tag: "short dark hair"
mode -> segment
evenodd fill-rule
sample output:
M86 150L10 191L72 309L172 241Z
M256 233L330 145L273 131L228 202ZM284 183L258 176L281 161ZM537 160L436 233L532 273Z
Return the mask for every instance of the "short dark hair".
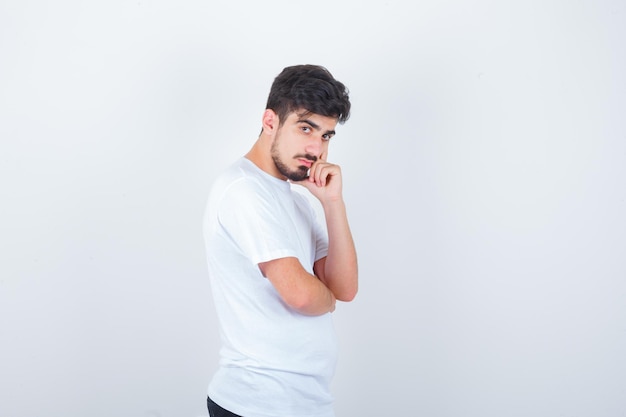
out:
M302 110L323 116L336 118L339 123L344 123L349 119L351 105L347 89L344 84L336 80L326 68L316 65L297 65L284 68L282 72L275 78L270 91L266 107L274 111L278 115L281 126L291 112Z

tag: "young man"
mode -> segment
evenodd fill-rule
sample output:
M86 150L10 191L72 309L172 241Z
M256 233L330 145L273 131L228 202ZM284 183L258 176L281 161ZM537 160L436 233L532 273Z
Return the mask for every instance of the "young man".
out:
M357 259L342 196L342 176L340 167L327 161L329 141L334 136L337 123L343 123L349 118L350 102L346 88L323 67L307 65L286 68L275 78L262 119L262 132L250 151L236 162L217 179L212 188L204 221L204 231L212 290L219 320L222 344L220 366L208 388L208 407L211 416L278 417L334 417L329 386L334 370L337 346L330 313L334 311L336 300L351 301L357 293ZM325 216L325 227L316 221L315 212L304 196L291 190L291 184L300 184L321 202Z

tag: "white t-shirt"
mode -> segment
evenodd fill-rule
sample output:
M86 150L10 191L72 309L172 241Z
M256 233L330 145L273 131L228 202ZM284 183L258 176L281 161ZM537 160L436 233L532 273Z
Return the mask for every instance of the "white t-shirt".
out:
M209 386L209 396L222 407L234 413L247 417L334 417L329 387L336 363L337 343L330 313L313 317L300 314L285 304L269 280L262 275L258 263L285 257L296 257L308 273L313 273L313 262L327 255L328 241L326 231L316 220L315 212L305 197L291 189L291 184L267 174L246 158L241 158L220 176L213 185L204 220L204 232L212 291L218 315L222 343L220 365Z

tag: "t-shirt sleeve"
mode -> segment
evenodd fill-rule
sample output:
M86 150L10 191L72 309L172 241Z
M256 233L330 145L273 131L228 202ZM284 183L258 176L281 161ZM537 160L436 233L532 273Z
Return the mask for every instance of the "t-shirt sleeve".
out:
M228 186L218 205L218 219L220 226L245 257L251 260L255 264L285 257L297 256L285 227L285 218L281 214L281 209L270 193L266 192L251 180L242 179Z
M320 224L317 221L315 225L316 237L316 252L314 261L316 261L327 256L328 254L328 239L326 229L322 228Z
M309 215L312 226L312 231L314 236L315 242L315 251L314 262L322 258L327 256L328 252L328 236L326 228L322 224L318 214L302 195L298 197L303 201L302 205L303 204L307 206Z

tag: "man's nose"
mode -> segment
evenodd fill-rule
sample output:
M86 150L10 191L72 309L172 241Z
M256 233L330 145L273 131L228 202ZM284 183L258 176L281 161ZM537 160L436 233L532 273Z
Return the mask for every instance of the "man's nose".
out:
M305 148L306 153L311 154L317 157L321 154L323 143L321 136L320 137L314 136L309 139Z

